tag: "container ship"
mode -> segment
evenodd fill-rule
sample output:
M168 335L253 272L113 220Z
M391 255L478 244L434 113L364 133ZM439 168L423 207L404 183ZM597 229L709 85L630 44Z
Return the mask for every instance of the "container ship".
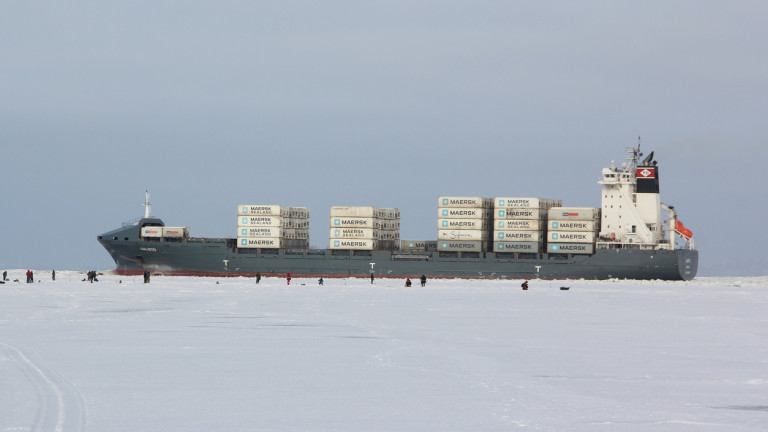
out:
M98 236L98 240L116 262L115 274L139 274L148 271L154 274L208 276L285 276L289 273L298 277L389 277L393 278L426 277L509 279L599 279L692 280L697 273L698 253L694 246L692 232L678 219L674 207L660 203L659 168L652 152L644 159L639 146L627 148L627 160L617 167L613 162L601 172L601 207L565 207L559 199L516 197L437 197L437 236L426 240L400 240L400 210L395 208L330 206L329 248L315 249L309 247L309 208L274 205L239 205L237 209L237 235L231 238L190 237L188 227L166 226L161 219L151 216L148 192L146 196L144 217Z

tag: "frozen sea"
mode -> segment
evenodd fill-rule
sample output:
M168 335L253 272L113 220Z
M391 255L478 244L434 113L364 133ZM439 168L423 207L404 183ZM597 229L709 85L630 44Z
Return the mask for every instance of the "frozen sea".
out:
M327 279L322 287L313 279L294 278L288 287L284 279L207 278L153 276L148 285L138 277L102 276L97 283L83 282L84 273L60 271L52 282L49 271L35 272L40 282L24 284L24 270L11 271L8 278L21 280L0 285L0 431L499 431L520 430L575 431L768 431L768 278L699 278L691 282L585 281L531 281L529 291L520 290L520 281L430 280L426 287L405 288L401 280Z

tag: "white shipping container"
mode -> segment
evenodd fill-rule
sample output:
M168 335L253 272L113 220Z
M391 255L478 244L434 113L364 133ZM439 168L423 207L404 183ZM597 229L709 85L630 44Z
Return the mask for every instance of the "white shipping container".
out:
M264 226L241 226L237 228L237 237L271 237L276 238L283 237L284 232L282 227Z
M507 230L495 230L493 233L493 240L499 242L538 242L542 241L542 233L539 231L508 230Z
M549 242L570 243L594 243L596 235L595 232L587 232L565 231L560 232L549 232L548 237Z
M370 206L330 206L330 217L348 217L371 218L380 218L382 213L379 208Z
M146 226L141 228L141 236L143 237L156 238L160 238L163 236L163 232L162 227L152 226Z
M378 249L378 240L366 239L330 239L330 249L364 250L373 250Z
M532 253L537 253L541 251L542 244L539 242L493 242L493 248L494 252L509 252Z
M438 240L447 240L454 241L458 240L465 241L487 241L489 238L489 232L485 230L446 230L438 229Z
M482 252L487 250L488 243L484 241L438 241L438 251L457 251L478 252Z
M548 218L555 220L591 220L595 221L600 219L600 213L598 208L590 207L554 207L548 210Z
M238 205L238 216L254 216L258 215L269 216L288 216L288 208L278 205Z
M380 208L379 211L380 216L379 217L383 219L400 219L400 210L397 208Z
M547 215L547 210L531 208L512 208L508 209L495 209L494 218L497 219L508 219L531 220L545 220Z
M360 228L379 229L381 225L379 218L341 217L330 217L330 228Z
M437 241L413 240L401 240L401 249L404 250L434 251L438 250L437 249Z
M597 231L599 223L597 221L583 220L548 220L548 229L551 231Z
M507 219L498 219L494 221L494 226L496 230L532 230L537 231L542 229L544 225L540 220Z
M238 247L243 248L279 248L283 247L281 238L270 238L238 237L237 240Z
M451 208L438 208L438 219L446 218L475 219L489 219L492 213L490 209L476 208L457 208L455 207Z
M491 198L477 197L438 197L438 208L491 208L493 202Z
M385 230L395 230L399 231L400 229L400 221L396 220L378 219L378 224L380 229Z
M288 218L283 218L279 216L238 216L238 227L243 226L266 226L287 227L288 223Z
M308 207L289 207L288 210L289 215L291 218L295 218L306 219L310 218L310 211Z
M565 243L549 243L546 250L550 253L559 253L582 254L590 254L594 253L594 245L590 243L591 244Z
M561 200L542 198L529 198L507 197L497 197L493 200L495 208L518 208L541 209L548 209L551 207L563 205Z
M458 218L456 219L438 219L438 229L465 229L469 230L488 229L489 227L489 219L468 219Z
M379 231L377 230L366 228L330 228L330 238L333 239L337 238L356 239L378 239Z

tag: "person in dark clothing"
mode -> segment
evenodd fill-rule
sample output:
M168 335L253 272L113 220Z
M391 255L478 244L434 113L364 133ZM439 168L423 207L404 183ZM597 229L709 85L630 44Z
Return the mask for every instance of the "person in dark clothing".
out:
M3 279L3 281L7 281L8 280L7 277L7 271L4 271L2 275Z
M521 284L522 289L524 290L528 290L528 282L527 280L525 281Z
M319 285L323 285L324 283L322 276L318 281Z
M374 284L374 279L375 277L373 272L372 274L371 272L370 277L371 284Z
M259 284L260 283L261 275L259 271L256 275L256 284Z
M52 280L55 281L55 270L52 270Z
M421 286L424 287L426 285L427 279L425 275L422 275L420 278Z
M144 279L144 283L149 283L150 281L150 272L148 271L144 271L143 276Z

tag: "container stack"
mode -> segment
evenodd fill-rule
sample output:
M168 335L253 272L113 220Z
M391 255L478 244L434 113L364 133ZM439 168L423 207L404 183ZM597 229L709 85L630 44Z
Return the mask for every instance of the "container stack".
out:
M492 234L494 252L501 252L539 253L543 251L545 242L545 228L549 209L563 204L561 200L541 198L522 198L496 197L494 201L494 229Z
M276 205L239 205L238 210L237 235L237 245L241 248L307 248L309 243L309 210L304 207L295 208ZM290 216L294 208L295 217Z
M189 227L147 226L146 226L141 228L141 237L146 238L167 238L172 239L189 238Z
M474 197L439 197L438 206L438 251L455 251L478 252L488 251L489 242L491 235L493 202L492 198Z
M400 211L396 208L382 208L367 206L350 207L340 206L331 206L330 211L330 249L345 250L397 250L400 242Z
M548 237L547 252L552 253L583 254L594 254L595 243L599 229L600 209L591 207L553 207L548 210Z

